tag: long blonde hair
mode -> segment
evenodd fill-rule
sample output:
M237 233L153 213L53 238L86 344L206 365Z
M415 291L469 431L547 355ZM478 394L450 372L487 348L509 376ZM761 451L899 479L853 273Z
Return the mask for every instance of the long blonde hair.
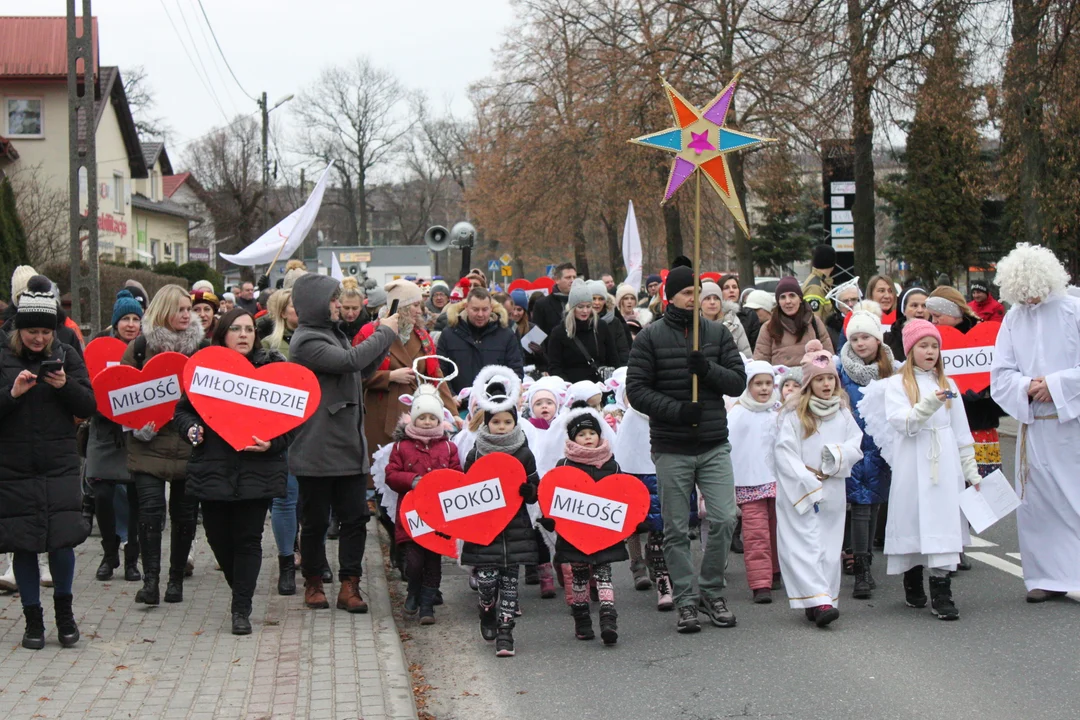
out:
M270 349L279 350L284 343L284 336L288 329L285 314L291 298L292 289L282 289L273 293L269 299L267 311L273 322L273 329L271 333L266 339Z
M190 303L190 296L187 290L175 284L167 284L158 290L151 301L145 313L143 320L143 331L146 335L152 330L159 327L171 330L170 319L179 311L182 300L187 299Z
M789 399L787 405L797 416L803 429L803 440L809 438L818 431L821 419L810 410L810 401L813 395L810 382L801 390L800 394ZM837 376L833 395L840 398L842 410L850 408L850 401L849 397L842 387Z
M915 373L916 366L910 353L900 371L905 392L912 406L918 404L921 395ZM947 391L951 389L944 370L943 357L939 349L935 369L938 387ZM951 408L951 400L945 400L945 408Z
M574 338L576 333L576 320L573 308L568 307L564 323L565 328L570 339ZM592 307L590 303L591 322L593 331L597 332L599 321L599 316Z

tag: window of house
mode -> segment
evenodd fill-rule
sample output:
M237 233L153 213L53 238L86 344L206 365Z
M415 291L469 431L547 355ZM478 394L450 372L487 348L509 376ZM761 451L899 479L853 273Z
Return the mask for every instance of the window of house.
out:
M124 212L124 177L122 173L113 171L113 186L112 190L114 202L114 212L121 214Z
M158 175L156 170L152 170L150 174L150 182L149 195L150 199L156 201L159 199L157 190L158 186Z
M6 128L8 137L39 138L44 136L43 117L43 101L39 98L7 98L5 102Z
M173 255L173 243L166 242L164 245L164 256L171 259Z
M151 264L156 264L160 256L161 248L161 241L156 239L151 239Z

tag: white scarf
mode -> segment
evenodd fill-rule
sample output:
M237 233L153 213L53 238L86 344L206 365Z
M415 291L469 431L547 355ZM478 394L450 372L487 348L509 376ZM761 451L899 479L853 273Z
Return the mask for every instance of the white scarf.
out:
M840 409L841 401L840 397L833 396L826 400L821 399L815 396L812 396L809 403L810 410L818 417L822 419L827 419L833 416Z
M778 403L777 396L775 390L768 401L764 402L755 401L748 389L742 393L738 399L738 404L755 413L771 410L777 407Z

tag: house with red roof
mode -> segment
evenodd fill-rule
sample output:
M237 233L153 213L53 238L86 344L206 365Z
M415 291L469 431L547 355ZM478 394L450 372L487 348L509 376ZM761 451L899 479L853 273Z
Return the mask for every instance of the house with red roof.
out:
M99 65L99 21L93 17L90 28L93 60L91 91L95 100L93 117L80 121L80 132L94 132L97 176L94 188L79 187L84 206L90 191L98 196L99 255L104 261L187 262L191 213L164 194L164 179L174 174L164 143L140 141L118 67ZM0 170L10 177L18 193L21 179L29 177L67 195L69 191L69 119L67 89L66 19L62 17L0 17ZM31 246L56 239L29 237ZM79 79L85 84L85 68L80 68Z

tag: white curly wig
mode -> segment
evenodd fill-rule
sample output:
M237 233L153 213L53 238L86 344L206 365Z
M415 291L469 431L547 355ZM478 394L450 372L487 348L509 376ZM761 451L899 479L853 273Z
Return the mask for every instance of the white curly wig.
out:
M1064 293L1069 280L1069 276L1063 265L1048 248L1026 243L1018 243L1015 249L997 263L997 273L994 281L1000 288L1001 299L1012 305L1024 304L1034 298L1044 300L1054 295L1060 295Z
M521 380L514 371L508 367L497 365L490 365L483 368L476 376L470 396L481 410L494 414L499 412L508 411L517 407L521 392Z

